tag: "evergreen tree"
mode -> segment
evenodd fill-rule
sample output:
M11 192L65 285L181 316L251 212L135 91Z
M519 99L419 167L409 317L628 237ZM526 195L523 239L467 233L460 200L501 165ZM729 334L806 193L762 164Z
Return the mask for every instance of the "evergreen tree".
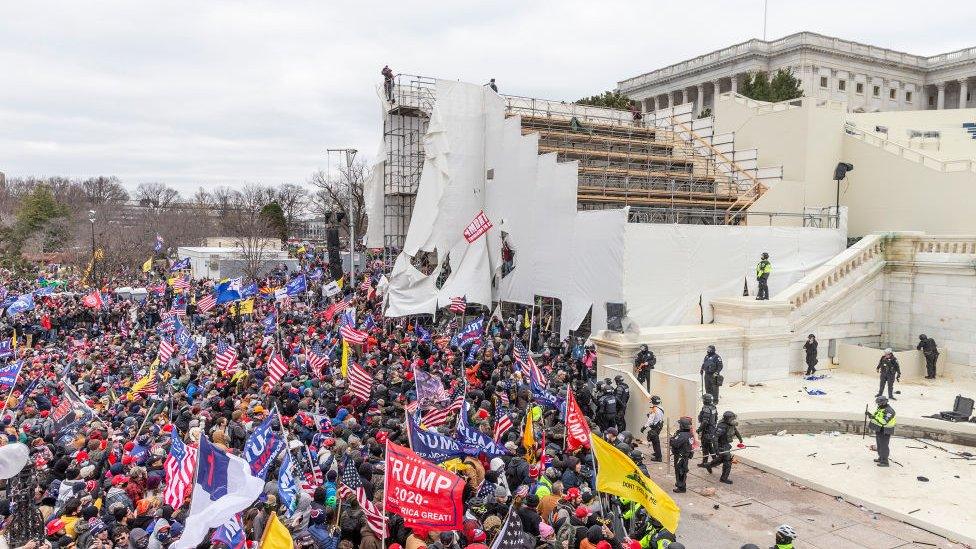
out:
M287 241L287 222L283 211L280 205L276 202L270 202L262 208L260 213L262 218L266 221L271 231L284 242Z
M759 72L748 75L740 89L740 93L745 96L759 101L778 102L802 97L803 94L799 80L789 70L779 69L771 80L766 72Z
M628 110L634 102L626 96L615 90L610 91L608 90L599 95L582 98L576 101L575 104Z

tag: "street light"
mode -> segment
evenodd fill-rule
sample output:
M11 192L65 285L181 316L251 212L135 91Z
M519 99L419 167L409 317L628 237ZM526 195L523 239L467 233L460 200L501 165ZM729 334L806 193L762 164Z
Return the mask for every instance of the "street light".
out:
M96 277L95 262L96 253L95 240L94 225L96 218L96 210L89 210L88 214L88 218L90 222L91 230L91 263L92 277L93 281L97 279Z
M350 284L354 289L355 285L355 242L354 207L354 195L353 191L354 187L352 173L352 164L358 150L350 148L342 149L328 149L327 152L345 152L347 170L345 175L347 179L349 194L348 219L349 217L349 240L350 262Z

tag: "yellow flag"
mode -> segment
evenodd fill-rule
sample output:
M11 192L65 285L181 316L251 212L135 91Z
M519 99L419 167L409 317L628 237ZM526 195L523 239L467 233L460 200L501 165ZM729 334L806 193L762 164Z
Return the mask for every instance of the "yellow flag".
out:
M134 400L139 392L144 388L152 381L154 380L156 372L156 366L157 362L154 362L145 375L133 384L127 396L128 401Z
M249 299L239 302L239 313L243 315L244 314L253 314L254 300L253 298L249 298ZM231 312L236 314L237 309L237 305L232 305L230 308Z
M676 531L680 517L680 509L669 495L639 470L635 463L617 448L598 436L591 434L591 447L597 462L597 476L596 485L597 491L612 494L638 503L645 507L649 515L661 522L672 533Z
M291 535L287 528L280 521L276 513L272 513L271 517L267 524L259 546L262 549L293 549L294 543Z
M343 288L344 282L344 277L342 277L337 280L336 281L337 286L341 289Z
M152 258L150 258L145 261L142 266L142 270L143 272L147 272L151 271L152 267Z
M14 329L11 338L11 347L15 350L16 350L18 345L17 340L17 334L16 329Z
M528 312L528 310L524 310L523 323L523 327L525 328L529 328L531 324L530 319Z
M530 464L535 462L534 449L534 431L532 417L531 413L527 413L524 426L522 440L522 444L526 451L525 459Z
M175 277L175 276L167 279L167 284L168 286L172 286L179 277Z
M342 345L341 368L341 373L342 377L347 377L347 373L349 357L350 349L348 344L344 340Z

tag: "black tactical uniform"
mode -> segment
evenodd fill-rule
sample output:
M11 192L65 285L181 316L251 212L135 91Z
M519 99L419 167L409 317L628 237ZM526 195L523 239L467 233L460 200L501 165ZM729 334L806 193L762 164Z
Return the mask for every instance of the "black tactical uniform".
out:
M620 432L626 430L626 408L629 401L630 395L629 387L624 380L623 376L619 375L615 377L614 396L616 396L618 405L615 421L615 425Z
M876 396L882 396L885 386L887 385L888 398L892 400L896 400L893 394L893 385L896 380L900 381L900 367L896 357L892 354L889 348L879 361L876 371L880 373L879 389Z
M713 441L715 428L718 420L717 409L712 403L713 400L708 393L702 396L704 404L698 416L698 425L697 432L701 441L702 447L702 461L698 466L705 467L711 457L715 452Z
M805 362L807 366L806 375L809 376L815 374L818 361L818 342L814 334L809 334L808 339L804 344L805 358Z
M711 395L714 399L714 404L719 404L719 388L722 383L721 372L723 368L723 363L721 358L715 351L714 346L709 346L706 356L704 357L700 372L703 378L705 392Z
M683 418L678 422L679 426L678 431L672 436L669 442L671 449L673 458L676 482L673 491L677 493L681 493L686 491L686 480L689 469L689 461L693 456L693 450L690 418Z
M710 474L712 472L712 468L720 464L722 465L722 472L720 481L727 484L732 484L730 477L732 466L732 448L731 443L733 438L738 438L739 444L743 443L743 439L737 429L737 419L735 414L730 411L726 411L723 415L722 421L716 426L715 433L714 444L716 448L716 456L706 467Z
M939 352L935 340L922 333L919 337L919 342L916 349L922 351L926 361L927 379L935 379L936 375L936 363L939 356Z
M634 369L635 375L640 383L644 384L648 392L650 392L650 371L656 366L656 358L653 352L649 350L646 345L642 345L640 350L636 356L634 362Z
M620 405L618 400L612 387L606 384L597 400L598 413L596 418L599 426L604 430L615 425L618 412Z

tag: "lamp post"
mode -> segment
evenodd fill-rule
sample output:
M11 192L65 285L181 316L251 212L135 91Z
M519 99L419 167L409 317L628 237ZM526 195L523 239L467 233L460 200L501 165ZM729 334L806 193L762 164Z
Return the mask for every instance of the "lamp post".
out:
M347 180L349 196L349 202L347 214L349 221L349 242L350 264L350 285L355 289L355 232L354 209L354 186L352 173L351 171L354 159L358 151L352 148L345 148L341 149L328 149L327 152L345 153L345 157L347 170L345 174Z
M92 278L94 282L97 279L95 265L96 253L95 240L94 225L96 218L96 214L95 210L89 210L88 214L88 218L90 222L91 230L91 262ZM97 287L97 281L96 284Z

